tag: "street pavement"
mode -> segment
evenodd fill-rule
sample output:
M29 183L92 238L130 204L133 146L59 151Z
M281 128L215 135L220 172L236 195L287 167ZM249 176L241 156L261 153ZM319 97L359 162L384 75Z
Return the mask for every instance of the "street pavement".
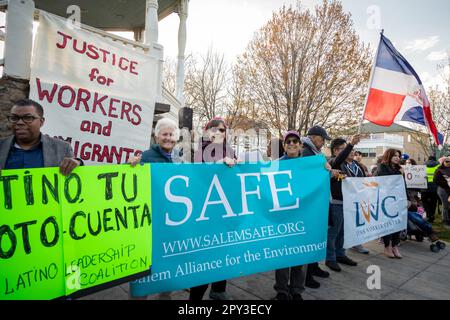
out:
M325 265L321 264L321 268L330 272L330 277L326 279L315 278L322 284L319 289L307 289L303 295L304 300L426 300L439 299L450 300L450 244L447 243L447 249L434 253L430 251L430 243L426 240L421 243L412 240L401 243L400 250L404 259L389 259L383 255L383 245L375 240L365 245L371 252L367 255L358 253L352 250L348 250L348 256L359 263L357 267L342 266L342 272L334 272L328 269ZM274 286L274 271L233 279L228 281L227 291L234 300L269 300L275 296ZM82 300L129 300L129 284L123 284L118 286L80 298ZM371 289L367 288L367 282L372 273L368 273L368 266L379 266L381 273L381 289ZM146 297L150 300L166 299L179 300L188 300L188 290L182 290L166 295L157 294ZM208 299L209 288L204 299Z

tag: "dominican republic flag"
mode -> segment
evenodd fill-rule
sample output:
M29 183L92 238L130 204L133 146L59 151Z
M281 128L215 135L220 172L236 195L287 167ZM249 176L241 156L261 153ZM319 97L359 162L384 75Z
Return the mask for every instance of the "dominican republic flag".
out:
M372 81L364 115L364 119L381 126L390 126L395 122L406 121L423 125L428 127L438 146L440 143L437 130L432 118L431 110L429 101L422 83L419 77L407 60L395 49L390 40L381 34L381 38L375 65Z

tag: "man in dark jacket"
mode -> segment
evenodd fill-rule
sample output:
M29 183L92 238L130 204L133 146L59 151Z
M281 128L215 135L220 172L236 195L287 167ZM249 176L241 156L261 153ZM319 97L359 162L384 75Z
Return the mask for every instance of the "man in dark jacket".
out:
M441 200L443 212L442 213L443 221L443 226L448 229L450 229L450 155L449 155L442 159L442 164L436 171L434 177L434 181L437 186L437 192Z
M321 150L325 143L325 140L331 140L327 133L325 129L319 126L315 126L310 128L307 133L307 137L302 139L303 147L302 153L302 157L312 156L322 154Z
M362 162L363 157L362 152L358 151L355 151L354 154L354 159L357 163L364 171L365 176L369 177L373 175L370 173L368 168ZM363 254L368 254L371 252L361 244L361 245L354 246L352 249L357 252Z
M427 217L427 222L433 223L435 219L435 213L437 205L438 198L437 191L437 187L433 180L435 172L439 168L439 163L434 156L430 156L426 164L427 182L427 189L421 193L421 197L423 204Z
M360 135L358 134L352 137L351 142L347 144L345 140L340 138L334 139L331 143L330 148L333 156L329 162L332 168L340 171L342 176L338 178L331 178L331 198L330 211L332 223L328 230L327 253L326 265L331 269L337 272L342 270L337 262L354 267L358 264L346 256L343 246L344 242L344 230L343 226L344 222L342 186L342 178L349 177L365 177L366 175L363 168L354 159L354 153L353 148L360 140Z
M371 175L367 167L362 162L363 156L361 151L355 151L354 154L354 159L362 169L363 169L366 176L370 176Z
M64 175L68 175L78 166L83 164L80 159L75 159L71 146L67 142L44 135L40 131L45 122L43 107L35 101L30 99L25 99L16 102L7 117L12 129L13 135L0 140L0 169L20 169L50 167L60 167L60 172Z
M307 131L307 137L302 139L303 147L301 156L304 157L313 156L317 155L322 154L321 150L324 145L326 140L331 140L327 133L325 129L319 126L314 126ZM319 267L318 263L313 263L308 265L306 278L305 285L310 288L320 288L320 283L314 279L313 275L314 276L325 278L329 277L329 273L323 270Z

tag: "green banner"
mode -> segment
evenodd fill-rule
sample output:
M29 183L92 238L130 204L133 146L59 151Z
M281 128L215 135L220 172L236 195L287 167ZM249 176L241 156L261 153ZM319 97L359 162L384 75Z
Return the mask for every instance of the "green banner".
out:
M132 168L125 165L110 166L80 167L67 177L60 175L58 168L50 168L23 170L3 170L0 174L0 300L29 299L50 299L71 295L81 295L91 291L101 289L106 285L116 284L133 279L150 270L152 249L150 190L151 186L149 165Z

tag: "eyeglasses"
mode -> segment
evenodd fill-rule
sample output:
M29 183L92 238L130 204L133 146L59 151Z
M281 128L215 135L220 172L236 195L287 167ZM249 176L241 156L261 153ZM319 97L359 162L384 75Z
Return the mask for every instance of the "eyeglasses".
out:
M42 119L40 117L36 117L32 115L26 115L22 116L14 115L11 115L7 116L7 118L10 123L16 123L20 121L21 120L25 123L32 123L34 120L38 119Z
M222 133L225 133L226 131L226 129L224 128L212 128L211 130L212 132L216 132L218 131Z
M285 141L286 146L287 145L290 145L291 143L294 144L298 144L300 141L297 139L289 139Z

